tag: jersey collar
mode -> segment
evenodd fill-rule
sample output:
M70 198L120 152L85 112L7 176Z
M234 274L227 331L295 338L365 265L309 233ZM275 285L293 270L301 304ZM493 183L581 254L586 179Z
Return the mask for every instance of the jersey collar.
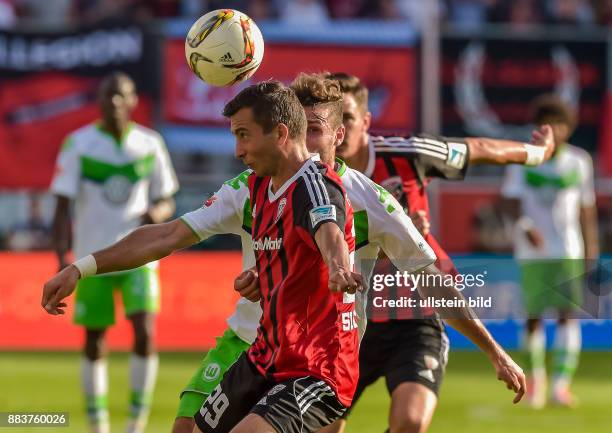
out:
M126 128L123 132L119 140L112 134L102 126L102 122L99 120L95 122L95 126L98 131L99 132L104 135L108 138L113 141L113 143L119 147L124 143L125 143L126 139L135 126L135 122L129 122Z
M345 174L347 167L346 163L340 158L336 157L335 160L336 163L334 169L339 177L341 177Z
M311 157L305 161L298 171L281 186L276 192L272 192L272 182L270 181L268 185L268 199L270 203L275 201L285 193L285 192L291 185L294 182L310 167L314 166L314 161L320 160L319 155L317 154L311 154Z
M371 138L371 135L368 135L368 161L364 174L369 178L371 178L374 171L375 165L375 152L374 145Z

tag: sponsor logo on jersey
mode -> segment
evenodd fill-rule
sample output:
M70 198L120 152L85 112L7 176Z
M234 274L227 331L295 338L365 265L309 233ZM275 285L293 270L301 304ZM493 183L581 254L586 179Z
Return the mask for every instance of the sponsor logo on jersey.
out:
M204 207L210 207L218 198L217 196L213 194L210 198L208 198L204 204Z
M110 202L116 204L122 204L126 203L131 195L133 185L128 178L122 175L114 175L106 180L103 186L103 196Z
M448 142L448 157L447 164L453 167L460 169L464 167L465 163L465 159L467 152L467 145L463 143Z
M274 222L275 223L279 220L282 215L282 214L287 202L286 198L283 197L280 201L279 203L277 213Z
M314 208L309 212L311 221L313 227L317 225L319 222L326 221L336 221L336 209L334 205L325 205L319 206Z
M262 240L263 239L253 240L253 249L256 251L263 250L268 251L275 250L279 250L282 246L282 238L273 239L266 237Z
M221 368L219 364L213 362L207 365L202 374L203 381L204 380L210 382L215 380L219 377L221 372Z

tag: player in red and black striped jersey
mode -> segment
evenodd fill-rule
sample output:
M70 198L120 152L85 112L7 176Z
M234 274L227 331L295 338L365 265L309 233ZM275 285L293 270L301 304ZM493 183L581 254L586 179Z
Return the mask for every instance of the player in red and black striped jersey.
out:
M344 110L345 140L336 152L351 167L363 172L394 195L413 219L438 258L435 266L446 272L456 272L449 257L429 231L429 207L426 190L430 177L459 180L465 177L468 165L477 163L504 164L514 163L536 165L550 158L554 149L552 131L548 125L533 133L534 145L514 141L483 138L456 139L423 135L408 137L373 137L368 132L371 116L368 110L368 90L357 78L343 73L326 75L339 81L344 95ZM360 347L360 379L353 403L357 401L363 390L381 376L385 376L392 401L390 419L390 431L423 432L429 427L437 402L437 397L447 359L448 342L442 323L431 309L369 309L367 328ZM384 296L398 299L402 296L413 296L417 293L407 288L391 287ZM344 425L336 423L330 431L342 431ZM387 274L393 269L377 269Z
M358 369L355 360L357 349L357 333L343 324L342 317L354 317L354 295L339 293L330 294L327 288L328 270L318 249L315 239L316 233L321 225L331 222L343 231L350 253L354 253L353 220L352 209L346 203L345 194L338 175L326 165L318 161L307 160L293 177L286 182L276 192L272 192L270 177L249 176L250 197L254 212L252 236L256 259L263 313L257 338L248 352L249 358L261 373L272 380L281 382L291 378L311 375L326 380L344 406L349 405L357 382Z
M355 248L352 211L339 178L328 166L312 159L306 148L306 116L295 93L278 82L268 81L246 88L225 106L223 114L230 119L231 129L236 138L236 156L254 171L248 182L253 217L252 238L258 271L263 313L255 342L231 367L195 416L196 426L203 432L225 433L314 432L338 419L350 404L357 384L358 370L358 332L355 317L354 294L363 284L359 275L352 272L352 255Z

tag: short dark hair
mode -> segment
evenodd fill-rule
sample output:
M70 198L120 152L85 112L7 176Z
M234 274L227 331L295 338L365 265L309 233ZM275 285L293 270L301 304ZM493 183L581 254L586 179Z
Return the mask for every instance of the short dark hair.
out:
M340 85L338 81L326 78L324 74L312 74L300 73L290 85L296 94L302 106L307 107L323 106L331 108L333 127L338 127L342 125L343 105L343 94Z
M337 72L333 73L325 73L326 78L335 80L339 82L342 92L352 94L358 106L364 114L368 109L368 89L361 81L358 77L342 72Z
M292 89L275 80L268 80L250 86L244 89L230 101L226 104L223 110L223 115L228 118L244 108L252 108L255 122L260 125L265 133L271 132L274 127L281 123L287 126L291 138L305 137L307 122L303 107Z
M564 102L558 97L552 94L544 94L534 100L531 107L531 117L533 122L538 125L550 123L559 123L567 125L572 132L576 126L577 120L577 115L574 109Z
M134 81L129 75L122 71L114 71L104 77L100 83L99 88L99 92L103 92L110 87L118 87L121 82L127 82L131 83L135 90L136 88Z

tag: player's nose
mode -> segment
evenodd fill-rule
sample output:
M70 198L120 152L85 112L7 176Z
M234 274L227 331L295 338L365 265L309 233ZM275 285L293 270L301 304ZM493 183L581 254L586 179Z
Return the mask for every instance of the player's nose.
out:
M246 154L243 147L237 142L235 146L235 151L234 153L236 158L239 159L243 159Z

